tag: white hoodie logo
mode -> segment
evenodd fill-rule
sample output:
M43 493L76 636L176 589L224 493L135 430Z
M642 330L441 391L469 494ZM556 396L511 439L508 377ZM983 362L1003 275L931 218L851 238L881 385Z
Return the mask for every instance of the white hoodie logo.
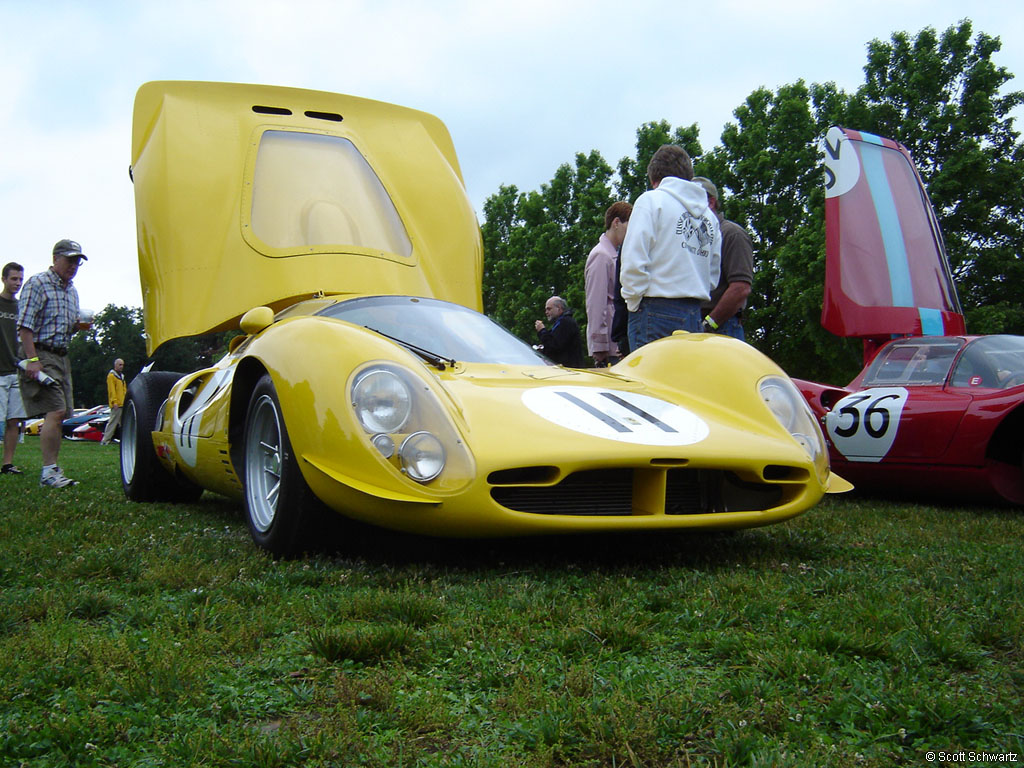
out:
M675 233L682 238L681 247L704 258L710 258L714 236L713 227L705 215L698 218L685 214L678 218Z

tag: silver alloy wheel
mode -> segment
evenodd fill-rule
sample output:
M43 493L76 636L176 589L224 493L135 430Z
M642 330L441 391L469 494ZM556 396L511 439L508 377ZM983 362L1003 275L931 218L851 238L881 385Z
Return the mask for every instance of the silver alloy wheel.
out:
M274 400L265 393L257 401L252 411L245 438L245 468L247 504L252 525L261 533L266 533L272 526L277 515L283 463L282 450L282 433L279 414Z
M136 469L137 455L137 418L134 400L129 399L124 408L122 415L120 454L121 469L124 482L129 483L133 481Z

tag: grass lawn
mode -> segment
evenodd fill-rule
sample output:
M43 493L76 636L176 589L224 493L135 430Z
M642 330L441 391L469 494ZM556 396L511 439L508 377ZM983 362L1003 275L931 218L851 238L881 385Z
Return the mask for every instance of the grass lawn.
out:
M123 500L115 450L92 443L63 443L61 466L82 485L61 491L38 487L39 438L28 438L15 457L27 474L0 478L0 766L860 766L991 765L978 752L1024 758L1024 512L983 508L947 508L838 497L785 524L728 535L665 535L531 539L501 542L439 541L362 531L329 555L279 563L254 548L237 505L209 494L193 505L134 504Z

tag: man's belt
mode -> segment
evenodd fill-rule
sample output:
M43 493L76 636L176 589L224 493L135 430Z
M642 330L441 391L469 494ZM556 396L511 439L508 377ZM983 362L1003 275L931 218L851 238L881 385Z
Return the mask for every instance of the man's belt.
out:
M37 342L34 346L39 349L61 356L65 356L68 351L66 347L59 347Z

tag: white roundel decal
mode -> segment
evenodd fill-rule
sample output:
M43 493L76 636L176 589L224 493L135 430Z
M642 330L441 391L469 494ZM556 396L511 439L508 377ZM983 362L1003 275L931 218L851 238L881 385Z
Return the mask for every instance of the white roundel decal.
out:
M840 128L832 126L822 141L820 148L822 152L825 176L826 198L841 196L850 190L855 186L861 175L861 167L857 152Z
M878 387L848 395L840 400L826 416L826 430L837 450L850 461L863 462L880 462L891 448L898 432L902 411L908 396L908 389L901 387Z
M592 436L641 445L670 446L690 445L705 439L709 433L709 426L697 415L679 406L649 396L628 392L573 386L555 386L528 390L523 393L522 399L527 408L548 421L571 430Z

